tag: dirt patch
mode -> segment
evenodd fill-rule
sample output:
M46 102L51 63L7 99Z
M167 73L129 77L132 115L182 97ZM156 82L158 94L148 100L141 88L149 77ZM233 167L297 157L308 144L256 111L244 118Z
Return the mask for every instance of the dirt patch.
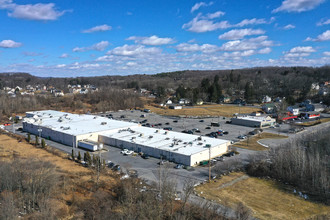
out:
M209 116L214 116L231 117L236 113L249 114L253 112L255 112L261 110L257 108L247 107L243 106L243 107L228 105L222 105L218 104L216 105L212 105L194 106L181 109L175 109L177 110L166 108L161 107L157 107L154 105L145 105L145 108L149 109L153 112L161 115L174 116L200 116L204 117Z

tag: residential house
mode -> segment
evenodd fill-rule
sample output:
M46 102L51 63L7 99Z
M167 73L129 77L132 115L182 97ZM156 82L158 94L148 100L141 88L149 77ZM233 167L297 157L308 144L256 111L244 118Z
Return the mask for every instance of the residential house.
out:
M262 109L265 113L270 114L274 113L278 110L277 109L274 103L267 103L263 105L262 108Z
M263 103L268 103L272 101L271 97L270 97L266 95L266 96L263 97L262 102Z

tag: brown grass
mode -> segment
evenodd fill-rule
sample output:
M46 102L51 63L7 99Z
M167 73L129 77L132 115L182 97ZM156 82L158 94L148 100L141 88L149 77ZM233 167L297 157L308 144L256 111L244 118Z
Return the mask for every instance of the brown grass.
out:
M10 161L15 158L22 159L37 159L51 162L56 166L56 170L61 176L60 180L65 186L58 190L63 193L57 196L57 200L63 205L59 206L69 210L70 208L67 204L76 201L80 202L90 198L92 194L92 190L95 185L96 179L96 173L92 170L82 166L79 164L67 159L68 155L62 152L52 148L46 149L37 148L25 141L19 142L14 138L4 134L0 134L0 161ZM118 183L118 178L115 177L111 171L109 171L100 175L100 182L105 185L103 190L111 191L109 190Z
M294 188L289 188L278 183L272 180L268 180L251 177L242 180L230 186L222 188L222 185L240 177L246 174L242 173L231 173L230 175L221 177L221 179L196 187L196 191L199 195L209 199L234 208L239 202L241 202L250 209L255 217L261 219L278 219L282 220L289 219L306 219L317 215L326 214L330 215L330 207L328 206L307 201L292 193Z
M236 147L243 148L251 150L260 151L267 150L270 148L267 148L261 145L256 141L258 141L262 139L281 139L288 138L288 136L281 135L270 133L264 132L253 136L249 138L234 144L233 146Z
M317 125L323 123L329 122L330 120L330 118L321 118L323 119L308 122L300 123L299 123L296 125L304 126L308 127Z
M255 108L242 106L242 107L227 105L219 105L221 104L213 105L209 105L195 106L176 110L172 109L157 107L155 105L151 105L149 104L144 107L149 109L153 112L161 115L176 116L214 116L231 117L236 113L249 114L253 112L259 111L261 109Z

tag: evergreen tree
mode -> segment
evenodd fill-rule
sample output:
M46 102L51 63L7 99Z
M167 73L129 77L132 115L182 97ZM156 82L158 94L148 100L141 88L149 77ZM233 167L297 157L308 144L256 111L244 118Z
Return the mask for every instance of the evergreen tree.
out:
M81 154L79 150L77 159L80 163L81 159Z
M44 148L46 147L46 144L44 139L42 139L41 142L41 147Z
M72 160L75 160L74 151L72 148L72 155L71 153Z
M87 162L87 156L85 151L84 156L84 161Z
M37 135L35 135L35 145L38 145L39 144L39 140Z
M31 141L31 136L29 132L27 138L28 143L32 142Z
M92 163L91 157L88 151L86 153L86 159L87 157L86 163L87 161L88 165L91 165Z

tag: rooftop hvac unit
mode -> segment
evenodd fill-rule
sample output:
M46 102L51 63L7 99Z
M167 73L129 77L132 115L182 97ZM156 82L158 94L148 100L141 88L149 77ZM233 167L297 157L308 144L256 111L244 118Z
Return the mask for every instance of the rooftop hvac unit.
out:
M199 142L198 145L203 145L203 143L201 142Z
M63 130L69 130L71 128L69 127L63 127Z
M108 123L106 122L101 122L101 125L106 125Z
M205 147L210 148L212 146L210 144L206 144Z
M132 137L131 139L134 140L132 139L136 139L136 137Z
M96 119L98 117L94 116L93 119Z
M139 137L143 137L144 135L142 132L139 136Z
M158 133L159 131L160 130L156 130L155 133Z
M202 140L202 139L201 135L200 138L199 136L197 140Z
M154 137L152 136L151 134L149 137L150 139Z
M166 138L164 139L166 140L170 140L170 138L168 137Z
M166 131L163 133L166 135L169 133Z

